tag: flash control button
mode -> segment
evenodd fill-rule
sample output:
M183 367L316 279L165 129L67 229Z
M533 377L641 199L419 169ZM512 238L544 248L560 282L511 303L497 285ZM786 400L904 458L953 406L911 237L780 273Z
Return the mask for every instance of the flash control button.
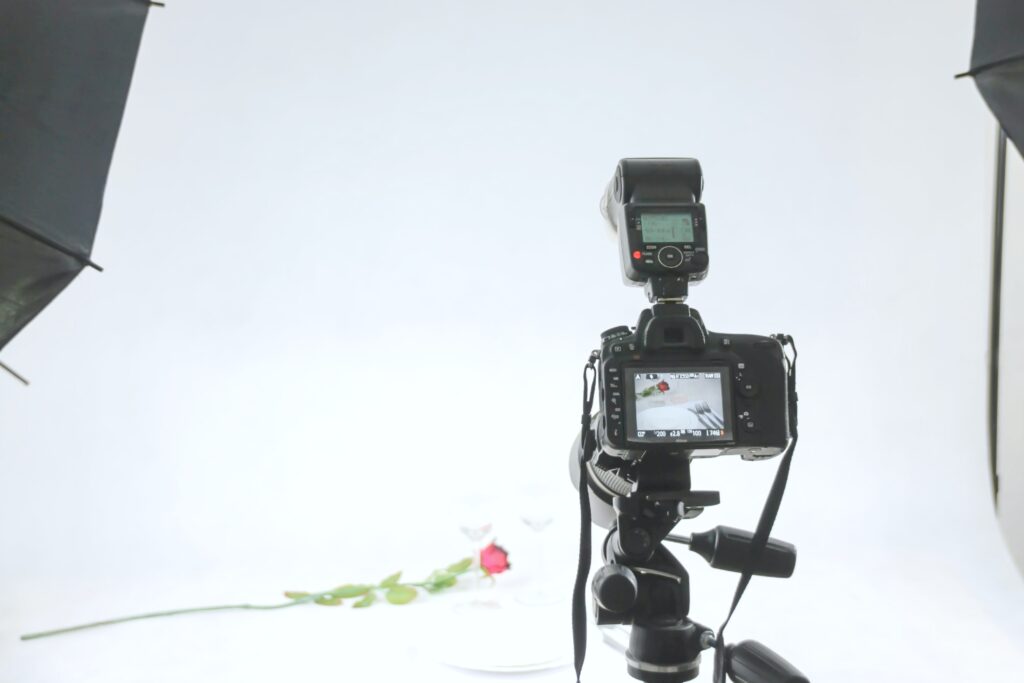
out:
M676 268L680 266L683 261L683 256L682 252L678 247L672 246L665 246L660 249L657 254L658 263L667 268Z

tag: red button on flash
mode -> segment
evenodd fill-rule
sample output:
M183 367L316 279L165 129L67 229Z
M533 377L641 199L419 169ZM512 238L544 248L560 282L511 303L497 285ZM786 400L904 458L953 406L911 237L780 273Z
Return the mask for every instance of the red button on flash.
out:
M641 251L637 250L632 253L632 257L637 260L639 260L640 259L642 255Z

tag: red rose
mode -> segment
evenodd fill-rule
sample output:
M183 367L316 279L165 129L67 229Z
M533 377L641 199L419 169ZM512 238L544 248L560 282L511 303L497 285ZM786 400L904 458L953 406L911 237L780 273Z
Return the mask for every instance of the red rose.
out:
M668 391L670 387L666 381L660 381L656 386L659 391L663 393Z
M489 575L498 574L503 572L510 568L510 564L508 560L508 552L503 548L494 543L491 543L480 551L479 560L481 568Z

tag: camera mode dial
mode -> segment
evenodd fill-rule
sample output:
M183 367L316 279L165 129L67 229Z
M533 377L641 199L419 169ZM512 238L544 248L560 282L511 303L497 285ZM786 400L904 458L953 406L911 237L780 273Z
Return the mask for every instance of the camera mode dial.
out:
M613 339L629 336L632 332L631 328L627 326L616 326L601 333L601 341L606 342Z

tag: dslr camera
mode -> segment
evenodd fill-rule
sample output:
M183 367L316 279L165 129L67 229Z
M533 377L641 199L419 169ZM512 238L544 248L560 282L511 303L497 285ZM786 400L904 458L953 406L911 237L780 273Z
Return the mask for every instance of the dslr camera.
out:
M601 414L597 427L603 452L627 458L642 452L649 455L687 451L691 458L735 454L749 460L779 455L790 441L785 357L779 340L767 336L708 332L698 312L684 304L689 284L703 281L709 268L708 235L705 208L701 202L702 174L696 159L625 159L620 162L602 200L603 212L618 234L624 280L630 285L645 286L653 307L642 312L634 329L620 325L601 334L599 386Z
M623 275L627 285L643 286L652 306L641 313L635 326L607 329L585 367L581 430L570 452L570 473L580 497L581 523L580 557L573 599L574 662L579 682L586 649L586 589L590 573L592 521L609 530L601 548L604 563L590 581L593 619L601 626L629 627L628 645L623 645L629 675L648 683L682 683L698 676L702 650L715 649L715 683L723 683L727 675L735 683L807 683L808 679L784 659L757 641L726 644L724 629L753 575L788 578L795 568L796 547L769 536L783 494L796 439L795 344L787 334L768 336L709 332L699 313L686 304L690 286L705 279L710 264L706 212L701 200L703 177L698 160L685 158L621 159L602 199L602 212L618 235ZM674 535L675 525L720 502L719 492L692 489L690 466L694 458L736 454L747 461L783 456L755 533L724 526L691 535ZM717 631L689 619L689 574L664 542L684 544L715 568L741 574L729 614Z

